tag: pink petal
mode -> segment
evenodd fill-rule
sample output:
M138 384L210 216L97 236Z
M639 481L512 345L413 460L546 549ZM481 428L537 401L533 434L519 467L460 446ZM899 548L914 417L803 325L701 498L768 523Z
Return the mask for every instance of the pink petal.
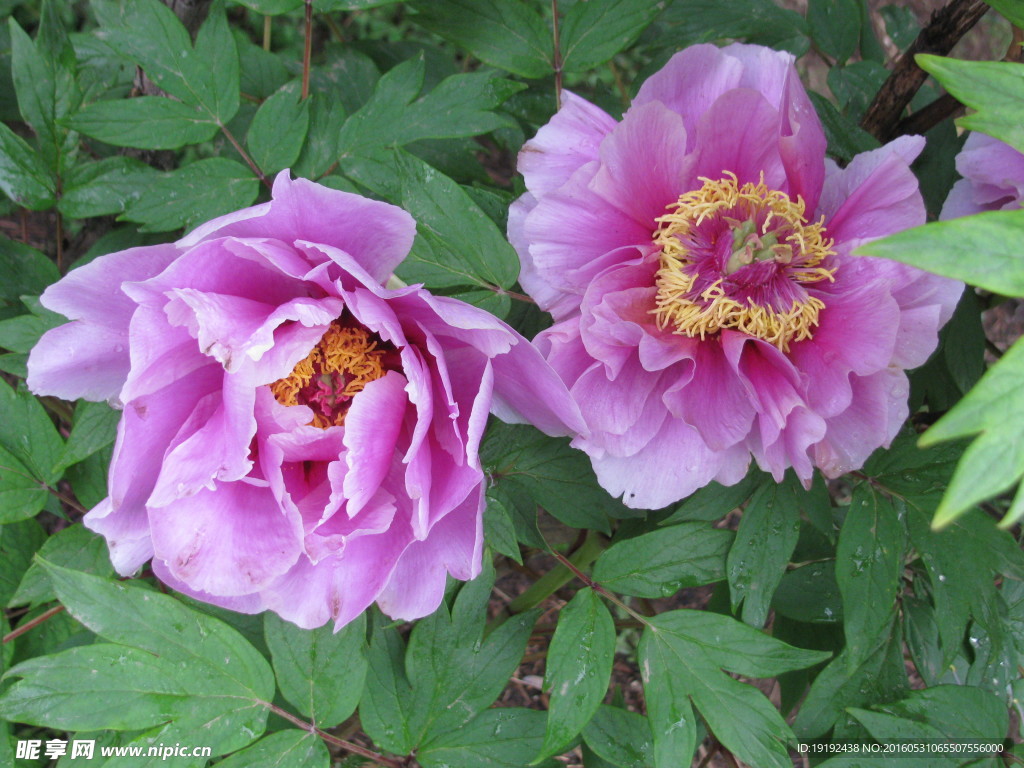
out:
M377 490L389 470L405 415L408 401L405 391L406 379L392 370L382 378L370 383L354 397L345 421L344 444L348 450L345 459L348 468L343 485L349 517L357 514Z

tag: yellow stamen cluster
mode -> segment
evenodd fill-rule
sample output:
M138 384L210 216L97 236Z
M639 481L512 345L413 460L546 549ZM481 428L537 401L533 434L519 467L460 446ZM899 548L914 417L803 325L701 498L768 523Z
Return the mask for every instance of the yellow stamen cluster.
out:
M779 311L772 307L740 302L726 295L722 278L717 279L696 298L691 294L699 276L695 269L686 269L694 263L682 240L709 217L719 214L728 219L750 220L765 214L759 233L764 236L774 231L784 236L784 246L777 246L780 262L786 264L787 277L803 284L833 279L833 270L819 266L833 251L833 241L824 236L822 220L809 225L805 217L805 202L798 196L794 203L786 193L766 187L762 174L758 184L748 183L739 186L736 175L726 171L727 178L715 180L702 177L703 187L680 196L676 202L668 206L670 212L657 219L659 226L653 235L654 243L661 248L660 265L656 278L656 305L653 311L660 329L672 327L675 334L704 338L722 329L733 329L767 341L786 352L791 342L810 338L824 303L816 297L794 302L788 311Z
M279 380L270 385L271 390L278 402L286 406L299 405L302 391L309 386L315 377L320 377L326 387L331 387L334 374L338 374L345 386L326 398L331 411L339 400L345 401L364 389L367 384L384 376L383 359L387 351L377 348L377 341L371 339L369 333L361 328L343 327L333 322L328 330L306 358L298 363L288 377ZM323 429L344 424L347 408L338 408L331 419L314 410L314 420L309 424Z

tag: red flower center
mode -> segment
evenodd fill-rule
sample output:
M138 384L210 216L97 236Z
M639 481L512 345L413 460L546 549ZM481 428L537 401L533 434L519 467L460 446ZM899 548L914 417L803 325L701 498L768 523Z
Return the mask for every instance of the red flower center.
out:
M313 410L314 418L309 424L323 429L343 425L353 397L371 382L384 376L389 368L388 359L393 352L392 347L364 328L346 326L335 320L308 356L297 364L290 375L271 384L271 390L278 402L286 406L307 405Z
M652 240L661 248L660 265L656 278L657 296L654 310L659 328L672 328L674 334L705 337L722 329L734 329L767 341L787 352L790 342L810 338L825 302L809 294L805 285L833 279L835 268L820 266L834 255L833 242L825 236L823 221L808 223L802 198L792 201L786 193L768 188L763 182L739 185L736 175L727 171L721 180L702 179L702 188L682 194L659 220Z

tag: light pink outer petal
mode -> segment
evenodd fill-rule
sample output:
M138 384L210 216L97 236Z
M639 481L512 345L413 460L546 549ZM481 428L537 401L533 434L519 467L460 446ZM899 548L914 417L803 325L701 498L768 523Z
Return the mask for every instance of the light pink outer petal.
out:
M179 254L174 246L169 244L134 248L100 257L86 265L72 271L58 282L48 287L40 297L42 305L75 321L45 333L30 353L28 364L28 387L37 394L48 394L71 400L82 398L98 401L117 397L129 371L128 329L136 304L119 289L124 281L147 279L163 270Z
M190 247L205 239L228 236L275 238L286 242L307 241L331 246L349 253L378 282L383 283L409 252L415 235L415 222L410 215L398 207L357 195L328 188L303 179L291 179L288 170L283 170L275 178L271 201L215 219L199 227L179 242L179 247Z
M939 219L946 220L987 210L1011 209L1018 208L1024 195L1024 154L1003 142L981 133L973 132L968 137L956 160L956 166L963 179L955 184L943 206Z
M483 485L468 496L460 505L435 524L426 538L412 543L399 560L387 585L376 599L383 612L395 619L411 620L425 616L436 610L443 597L447 572L459 580L471 580L480 573L483 542L482 518L484 503Z
M616 121L600 108L568 91L562 90L562 107L548 123L539 130L535 137L524 144L518 159L518 170L523 174L527 188L532 195L539 198L560 187L579 167L598 158L598 149L602 140L616 125Z
M149 516L155 558L164 561L173 576L197 590L225 596L238 596L260 590L289 570L301 553L302 527L297 515L288 516L265 484L243 481L216 484L214 490L203 490L188 498L178 500L158 509L151 509Z

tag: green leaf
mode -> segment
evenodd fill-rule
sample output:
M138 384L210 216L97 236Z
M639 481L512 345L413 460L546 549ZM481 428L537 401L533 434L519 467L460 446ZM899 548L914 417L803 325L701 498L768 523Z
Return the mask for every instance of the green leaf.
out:
M417 24L468 51L482 61L526 78L541 78L551 74L553 57L552 33L536 10L521 0L413 0L408 3L417 12L414 19Z
M298 159L307 135L310 118L310 102L299 100L301 92L296 81L283 86L261 104L250 124L247 141L252 159L265 174L270 175L290 166Z
M406 646L396 628L383 626L383 617L378 614L379 619L373 630L368 656L368 673L359 708L361 724L374 743L394 754L408 754L418 745L424 730L428 713L418 707L405 668Z
M793 728L799 738L806 741L820 737L835 726L845 726L846 708L899 698L907 688L900 631L894 622L891 626L886 644L855 667L851 667L845 651L828 664L815 679L797 715Z
M912 8L894 5L886 5L879 11L885 22L886 32L900 50L907 48L914 40L920 32L920 25ZM1011 3L1016 0L1004 0ZM1001 3L1003 0L996 0Z
M836 67L829 70L827 79L829 87L846 115L856 121L860 120L878 91L889 75L888 70L881 64L875 61L858 61L843 67Z
M0 530L0 602L0 606L7 606L10 601L30 564L35 553L47 538L47 532L34 520L29 519L4 525Z
M303 0L238 0L239 3L258 13L270 16L278 15L295 10L303 6Z
M61 316L48 315L44 317L32 314L24 314L0 321L0 347L19 353L28 353L35 345L45 332L64 323L66 319Z
M576 3L569 8L560 26L560 45L564 72L582 72L598 66L632 44L664 7L664 0L588 0Z
M55 182L40 158L23 139L4 124L0 123L0 189L17 205L33 210L43 210L53 206L55 199Z
M38 138L41 159L55 176L63 175L67 155L75 151L78 137L61 124L64 118L74 113L82 99L75 78L75 59L74 52L55 12L55 2L43 2L39 39L35 45L13 18L9 19L12 53L12 74L18 98L19 110Z
M675 0L661 16L661 21L673 25L672 36L675 45L679 46L731 38L789 51L799 57L806 53L810 46L808 26L804 18L794 11L782 8L771 0L731 0L728 4L715 0Z
M657 766L677 765L687 760L695 744L695 729L681 701L690 698L716 737L740 759L753 765L787 767L791 765L785 745L794 737L779 713L760 692L731 678L722 669L751 677L767 677L813 665L828 657L826 653L795 648L728 617L700 611L676 610L654 616L645 630L638 650L648 704ZM745 713L741 721L736 718L735 712Z
M39 557L61 567L105 577L113 577L113 572L104 538L88 530L81 523L64 529L47 539L38 552ZM38 604L54 600L56 596L46 571L38 562L33 562L27 570L10 602L14 605Z
M949 93L974 112L957 120L960 127L985 133L1009 144L1020 151L1024 151L1024 69L1014 62L966 61L918 53L915 60L919 66L938 80Z
M417 752L417 760L426 768L523 768L539 749L544 733L544 714L538 711L520 708L499 708L484 711L463 727L438 735ZM560 764L553 761L544 761L545 768L554 768Z
M87 509L94 507L107 497L107 476L113 450L113 445L109 445L77 463L71 466L65 471L65 478L70 484L79 502Z
M155 150L180 148L186 145L201 143L212 139L218 130L218 123L208 112L198 106L158 96L141 96L136 98L96 102L76 114L68 123L78 131L111 145Z
M0 446L0 524L11 523L33 517L42 510L49 498L49 491L33 476L33 472L20 460Z
M312 732L288 729L274 733L235 753L216 764L221 768L329 768L331 760L325 744L319 736Z
M264 658L234 630L218 620L188 608L173 598L130 583L113 581L63 568L40 560L47 572L59 599L73 616L108 641L151 654L174 671L172 681L184 688L184 709L173 723L178 732L205 733L209 745L219 754L241 748L259 736L264 730L270 702L275 690L273 673Z
M60 274L55 264L43 254L31 247L0 236L0 301L20 303L20 297L26 295L40 295L50 284L60 279Z
M1024 234L1024 210L986 212L948 221L934 222L865 244L856 250L859 255L876 256L906 263L931 272L967 282L993 292L1008 296L1024 296L1024 267L1015 248L1017 242ZM965 251L975 256L966 260L961 257Z
M15 390L5 383L0 386L0 412L5 415L0 421L0 447L30 470L32 476L37 480L51 486L55 485L60 476L59 459L64 449L64 444L50 419L36 398L23 389Z
M259 183L251 171L237 162L223 158L210 158L195 162L177 170L163 174L151 181L120 219L141 223L143 232L159 232L193 227L198 224L252 204L257 196Z
M1024 26L1024 9L1019 0L993 0L986 3L996 10L1002 16L1016 26Z
M857 49L860 36L860 10L857 0L809 0L807 8L807 20L811 36L817 46L825 53L835 58L840 65L848 60Z
M711 528L704 523L694 522L667 527L617 542L602 554L595 565L593 578L610 590L623 594L649 598L668 597L685 587L701 586L723 580L726 570L726 557L735 536L731 531Z
M416 219L418 236L410 255L397 270L399 277L408 282L422 282L431 288L459 285L476 285L492 290L511 288L518 276L519 266L517 255L500 230L459 185L449 178L411 155L400 154L397 164L401 186L401 205Z
M237 50L221 7L214 9L201 28L193 48L188 32L170 9L158 0L138 0L120 6L120 25L104 31L106 40L114 47L137 63L154 83L186 104L201 108L208 118L220 125L226 124L236 113L239 103L239 71Z
M826 98L812 91L808 93L822 123L826 135L829 154L843 162L848 162L857 154L874 149L880 146L876 139L858 126L852 119L841 114L837 108Z
M536 756L538 760L559 753L576 736L591 719L602 701L609 685L616 639L613 619L599 596L589 588L578 592L560 613L558 623L547 656L544 687L551 694L542 748Z
M485 542L497 552L507 556L522 564L522 559L516 535L513 513L498 495L488 492L483 518Z
M783 484L767 483L760 488L743 512L735 540L728 553L727 572L733 613L742 605L742 620L752 626L761 627L767 620L770 602L782 578L799 536L801 503L808 503L809 496L791 475Z
M843 617L843 605L835 574L834 560L808 564L790 571L784 575L773 597L772 606L779 614L798 621L812 623L832 623L841 621Z
M712 482L700 489L683 501L670 516L661 521L660 525L668 525L686 521L713 521L721 519L744 503L758 486L763 476L756 472L750 472L745 478L735 485L729 486L722 486L716 482Z
M584 738L587 744L598 756L620 768L652 768L654 764L654 752L648 720L641 715L611 706L601 705L584 731Z
M76 406L72 430L64 447L64 451L58 463L58 467L63 469L79 462L103 448L113 443L116 436L117 425L120 419L120 412L113 409L106 403L96 403L80 400Z
M887 642L890 628L896 614L896 602L901 590L905 537L902 518L905 514L903 504L883 495L866 483L856 488L839 537L836 559L836 573L838 585L843 598L844 630L847 643L845 654L851 669L876 652L879 647Z
M911 692L903 699L890 703L875 705L871 710L852 708L848 711L866 727L871 736L882 743L911 739L930 742L965 742L971 740L1000 744L1007 736L1010 724L1006 707L1000 699L989 692L975 687L955 685L941 685Z
M588 458L583 452L571 448L568 440L549 437L528 426L493 423L486 433L481 450L482 459L498 490L515 496L521 493L543 507L561 521L573 527L608 531L607 515L623 517L621 503L611 497L598 485Z
M281 694L302 714L311 719L320 729L328 729L342 722L355 710L362 692L367 670L365 613L336 633L330 624L313 630L304 630L268 612L264 624L267 643L270 649Z
M401 146L424 139L474 136L512 125L512 119L493 110L514 93L524 89L522 84L496 77L491 73L458 74L448 77L427 94L420 96L424 78L424 61L421 56L406 61L391 69L379 80L369 101L345 121L338 139L338 147L343 157L367 155L380 148Z
M138 189L147 185L156 174L155 170L131 157L115 156L93 163L82 164L75 167L65 182L64 191L58 205L60 212L69 218L84 218L123 213L130 202L138 197Z

